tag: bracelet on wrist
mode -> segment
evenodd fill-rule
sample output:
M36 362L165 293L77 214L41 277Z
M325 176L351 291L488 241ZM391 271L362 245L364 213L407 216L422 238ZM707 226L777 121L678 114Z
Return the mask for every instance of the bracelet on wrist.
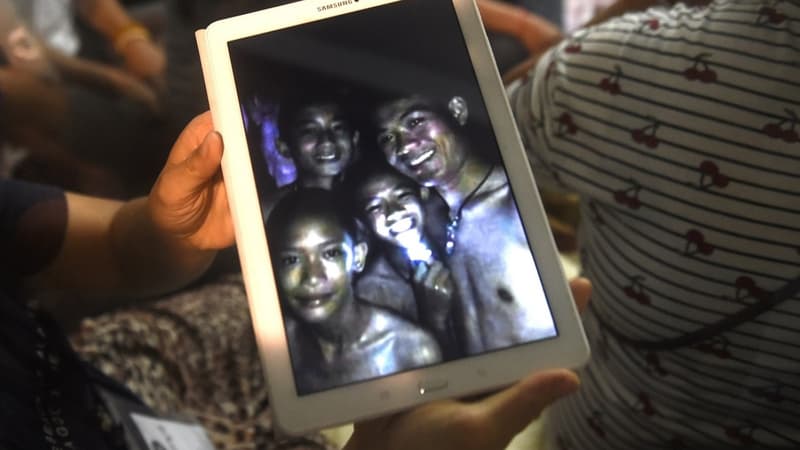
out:
M151 38L150 32L145 27L138 23L132 22L116 32L112 40L112 46L117 54L122 54L129 45L134 42L140 40L149 41Z

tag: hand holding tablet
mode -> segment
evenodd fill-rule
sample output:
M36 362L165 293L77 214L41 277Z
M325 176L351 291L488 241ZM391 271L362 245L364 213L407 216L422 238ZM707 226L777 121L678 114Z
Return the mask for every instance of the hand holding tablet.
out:
M519 433L548 406L562 397L569 394L579 387L578 380L571 371L556 369L534 373L516 384L478 402L441 401L432 403L406 413L376 419L356 424L354 433L344 450L354 450L380 448L384 450L398 450L412 448L416 450L484 450L505 449L513 437ZM588 303L592 287L586 279L575 279L569 284L579 310L583 310Z
M533 370L578 366L588 357L588 348L558 261L537 192L473 3L462 0L373 0L328 2L309 0L216 22L197 34L215 126L223 135L226 148L222 163L254 326L278 425L291 433L387 414L428 401L483 392L510 384ZM538 397L537 381L526 381L498 395L514 408L521 396ZM428 407L434 417L449 406L456 410L496 403L492 397L469 407L446 403Z

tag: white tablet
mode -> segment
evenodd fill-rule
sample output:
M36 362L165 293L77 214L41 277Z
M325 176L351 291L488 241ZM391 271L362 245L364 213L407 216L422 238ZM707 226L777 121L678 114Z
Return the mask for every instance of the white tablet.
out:
M473 0L307 0L214 22L198 36L213 119L225 142L223 167L251 312L277 422L289 434L386 414L432 400L477 393L504 386L537 369L578 366L588 358L589 351L479 17Z

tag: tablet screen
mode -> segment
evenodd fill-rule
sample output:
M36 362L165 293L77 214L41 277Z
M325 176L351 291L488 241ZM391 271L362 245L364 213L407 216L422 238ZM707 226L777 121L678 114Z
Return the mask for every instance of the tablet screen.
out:
M273 268L278 288L298 395L303 395L556 336L557 331L522 222L451 0L408 0L229 42L229 47Z

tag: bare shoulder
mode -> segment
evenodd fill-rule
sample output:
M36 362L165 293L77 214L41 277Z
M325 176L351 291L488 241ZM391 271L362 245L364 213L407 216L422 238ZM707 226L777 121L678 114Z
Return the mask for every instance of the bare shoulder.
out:
M408 362L409 366L417 366L430 364L438 362L442 360L441 351L439 345L435 338L428 332L418 325L402 318L388 311L382 310L378 310L378 321L390 326L395 340L395 347L401 350Z

